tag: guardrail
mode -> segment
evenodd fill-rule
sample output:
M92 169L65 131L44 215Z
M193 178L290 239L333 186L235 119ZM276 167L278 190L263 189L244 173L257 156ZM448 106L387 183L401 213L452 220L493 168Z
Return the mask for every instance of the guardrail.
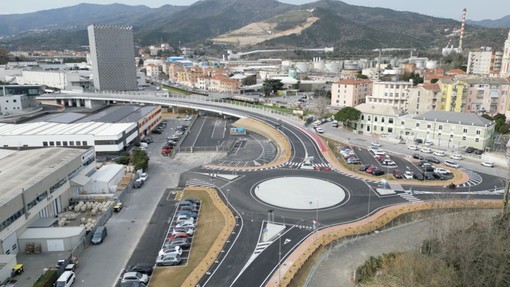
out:
M503 202L499 200L468 200L458 201L450 200L448 201L436 201L408 204L401 204L381 209L370 216L362 220L348 224L340 225L323 229L307 237L287 258L274 273L267 283L266 287L288 286L302 267L315 252L322 246L327 245L335 240L349 236L365 234L372 232L383 227L400 216L416 212L438 209L453 209L476 208L502 208Z

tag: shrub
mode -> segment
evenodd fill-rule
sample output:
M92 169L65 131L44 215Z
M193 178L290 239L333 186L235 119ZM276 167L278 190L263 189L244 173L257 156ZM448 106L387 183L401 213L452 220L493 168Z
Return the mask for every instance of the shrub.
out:
M58 277L57 270L51 269L50 269L40 276L33 286L34 287L52 287L55 282L57 281Z

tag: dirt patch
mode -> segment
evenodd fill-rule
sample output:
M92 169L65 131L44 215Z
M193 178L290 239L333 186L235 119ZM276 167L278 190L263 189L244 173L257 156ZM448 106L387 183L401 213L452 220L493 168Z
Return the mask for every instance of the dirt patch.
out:
M252 23L242 28L212 39L213 42L220 43L235 44L239 46L248 46L257 44L268 40L293 34L300 34L305 29L309 27L320 19L317 17L308 17L305 22L294 27L283 31L276 31L273 29L280 23L272 22L260 22Z

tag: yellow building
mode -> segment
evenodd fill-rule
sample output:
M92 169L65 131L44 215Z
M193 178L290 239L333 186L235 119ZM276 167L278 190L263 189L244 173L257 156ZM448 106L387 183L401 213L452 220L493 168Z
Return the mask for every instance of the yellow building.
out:
M467 83L457 80L453 80L449 78L445 78L438 81L437 83L440 87L441 91L441 102L438 110L444 111L453 112L466 112L468 107L467 102L467 98L469 85Z

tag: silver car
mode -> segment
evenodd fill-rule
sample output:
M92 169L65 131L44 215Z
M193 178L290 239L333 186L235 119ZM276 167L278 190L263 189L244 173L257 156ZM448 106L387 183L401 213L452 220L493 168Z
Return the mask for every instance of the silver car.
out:
M179 265L181 262L182 261L180 255L176 254L165 254L167 255L162 255L158 257L156 261L156 265L161 266L166 266Z

